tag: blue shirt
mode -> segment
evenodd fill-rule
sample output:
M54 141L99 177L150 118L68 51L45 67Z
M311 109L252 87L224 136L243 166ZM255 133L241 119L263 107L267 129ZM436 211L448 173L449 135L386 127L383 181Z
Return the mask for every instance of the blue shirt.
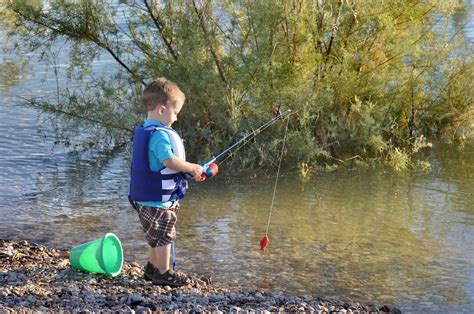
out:
M148 147L148 156L149 166L152 171L158 172L165 168L164 161L171 158L175 156L172 150L171 142L169 136L165 131L157 130L152 133ZM137 203L144 205L154 207L164 207L166 208L172 205L171 201L164 202L156 201L141 201ZM169 128L159 122L151 119L145 119L144 127L155 125L160 127Z

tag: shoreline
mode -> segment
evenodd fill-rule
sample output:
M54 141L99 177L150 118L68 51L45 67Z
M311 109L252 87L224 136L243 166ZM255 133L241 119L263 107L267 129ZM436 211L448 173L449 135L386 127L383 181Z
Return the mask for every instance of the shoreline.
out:
M149 313L154 312L211 312L215 313L238 312L252 312L267 313L271 312L344 313L402 313L399 309L389 305L382 305L353 303L302 296L289 295L278 292L266 292L253 289L233 289L217 286L204 278L200 278L195 274L189 274L193 277L191 285L175 288L164 286L155 286L143 279L143 266L133 262L131 263L124 262L121 273L112 279L103 275L80 272L71 268L69 262L69 251L55 249L22 241L15 241L0 239L0 312L22 311L84 311L97 312L108 311Z

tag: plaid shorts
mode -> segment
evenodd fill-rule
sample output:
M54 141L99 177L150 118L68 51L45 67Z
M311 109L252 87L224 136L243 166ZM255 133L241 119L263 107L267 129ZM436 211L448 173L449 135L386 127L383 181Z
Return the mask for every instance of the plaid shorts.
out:
M135 203L134 207L138 214L142 226L145 233L146 240L151 247L162 246L170 244L176 237L176 231L175 226L177 219L179 208L179 204L177 204L171 208L151 207Z

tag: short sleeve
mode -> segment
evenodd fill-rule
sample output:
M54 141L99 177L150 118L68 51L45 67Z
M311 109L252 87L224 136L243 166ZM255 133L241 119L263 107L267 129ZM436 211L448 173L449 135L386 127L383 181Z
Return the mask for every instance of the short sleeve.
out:
M160 171L164 167L163 162L166 160L171 158L175 156L173 153L170 138L166 131L157 130L152 133L150 140L148 153L150 168L153 171Z

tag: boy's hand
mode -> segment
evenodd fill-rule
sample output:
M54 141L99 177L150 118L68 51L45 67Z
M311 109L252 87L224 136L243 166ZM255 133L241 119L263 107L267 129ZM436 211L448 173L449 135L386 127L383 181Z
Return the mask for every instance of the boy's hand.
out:
M201 165L188 162L185 161L175 156L173 157L165 160L163 163L164 166L173 170L183 172L188 174L186 175L194 178L194 179L198 181L202 181L201 178L201 174L203 173L203 169Z
M197 164L190 164L192 165L191 169L192 170L188 172L193 176L193 178L197 181L202 181L201 175L203 171L203 167L201 165Z

